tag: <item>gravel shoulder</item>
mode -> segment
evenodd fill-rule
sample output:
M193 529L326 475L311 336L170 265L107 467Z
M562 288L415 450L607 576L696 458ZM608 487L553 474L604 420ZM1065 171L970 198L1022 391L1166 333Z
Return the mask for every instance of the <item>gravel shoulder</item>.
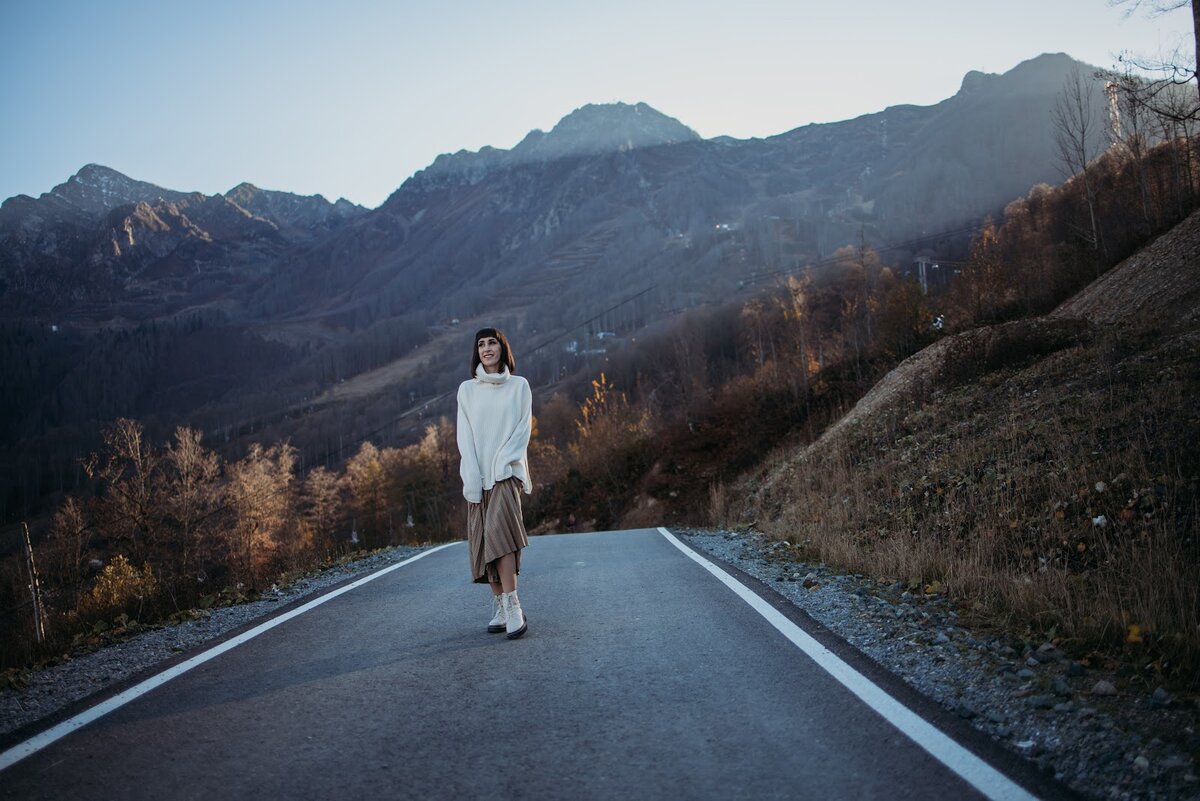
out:
M91 695L125 681L139 673L217 639L239 627L271 617L287 605L319 594L339 584L404 560L429 547L396 546L301 578L286 587L271 587L256 601L200 611L197 619L144 630L124 641L110 644L93 651L72 656L64 661L28 675L28 685L20 689L6 688L0 691L0 737L54 714Z
M808 564L794 559L788 542L773 541L761 533L672 528L686 543L763 581L828 629L913 687L1014 752L1053 772L1056 778L1087 797L1111 799L1200 799L1200 735L1200 699L1177 697L1158 687L1152 694L1124 688L1115 676L1075 660L1053 643L1009 642L990 634L966 629L944 596L913 592L901 584L882 585L864 576L843 574L819 564Z

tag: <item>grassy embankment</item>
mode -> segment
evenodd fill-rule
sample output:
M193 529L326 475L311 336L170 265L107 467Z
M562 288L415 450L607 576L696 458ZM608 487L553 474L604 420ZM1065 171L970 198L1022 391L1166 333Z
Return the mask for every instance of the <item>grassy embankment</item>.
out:
M1053 638L1151 680L1164 673L1180 684L1194 684L1200 662L1200 545L1196 538L1200 448L1200 328L1193 324L1161 326L1143 321L1090 327L1077 343L1048 353L1011 356L1008 364L960 383L951 379L913 393L896 386L894 399L867 396L873 406L805 448L781 450L722 494L741 501L730 504L715 497L714 522L756 521L761 529L793 544L792 558L823 562L886 581L903 580L919 591L946 593L978 624L996 626L1035 642Z

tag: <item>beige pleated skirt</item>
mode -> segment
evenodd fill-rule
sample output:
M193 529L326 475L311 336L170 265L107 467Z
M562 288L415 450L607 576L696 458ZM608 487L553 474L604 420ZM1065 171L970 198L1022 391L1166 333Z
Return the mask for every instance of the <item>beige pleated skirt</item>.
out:
M468 547L471 564L473 583L500 583L496 561L507 554L516 552L516 573L520 572L521 550L529 544L523 522L520 495L522 484L518 478L512 477L496 483L492 489L483 491L481 503L468 503L467 515Z

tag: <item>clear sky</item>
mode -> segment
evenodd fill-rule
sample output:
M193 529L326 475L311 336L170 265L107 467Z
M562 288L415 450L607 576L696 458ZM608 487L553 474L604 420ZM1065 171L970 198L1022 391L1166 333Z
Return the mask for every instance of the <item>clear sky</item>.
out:
M966 71L1003 72L1043 52L1063 52L1095 66L1111 67L1122 50L1153 54L1181 46L1191 55L1191 18L1186 9L1155 18L1127 15L1104 0L866 0L709 2L705 0L468 0L367 2L363 0L210 0L192 3L133 0L0 0L0 198L45 192L90 161L172 189L216 193L247 180L263 188L347 198L372 208L440 153L485 146L512 147L532 128L547 130L573 109L591 102L644 102L694 128L701 136L767 137L808 123L846 119L901 103L931 104L955 94Z

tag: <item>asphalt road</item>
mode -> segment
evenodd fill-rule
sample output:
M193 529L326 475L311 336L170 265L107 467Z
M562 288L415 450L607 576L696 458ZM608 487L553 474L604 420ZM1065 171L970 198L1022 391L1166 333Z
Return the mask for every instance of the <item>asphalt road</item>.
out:
M454 545L338 596L218 656L0 772L0 797L21 799L676 798L970 799L984 797L845 689L747 604L655 530L533 538L524 555L520 591L531 629L518 641L485 633L490 607L487 588L469 583L465 544Z

